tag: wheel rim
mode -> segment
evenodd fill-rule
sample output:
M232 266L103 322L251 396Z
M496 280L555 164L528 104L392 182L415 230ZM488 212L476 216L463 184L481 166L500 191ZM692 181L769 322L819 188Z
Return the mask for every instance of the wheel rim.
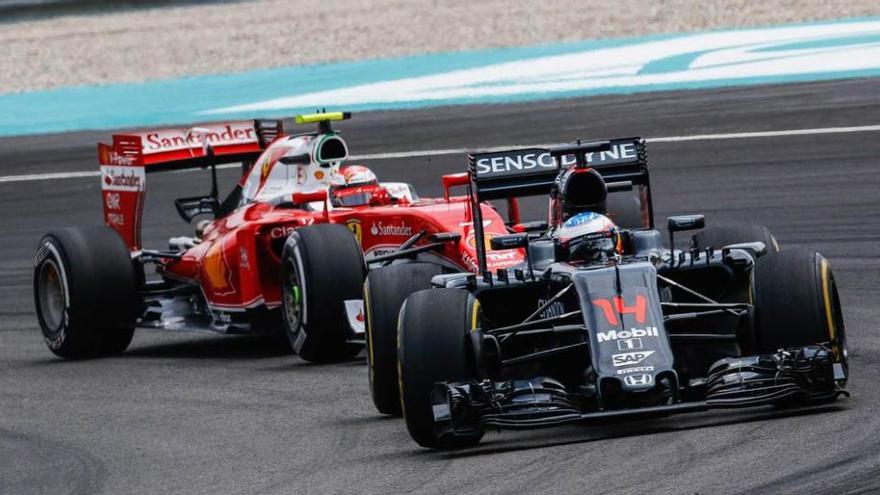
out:
M38 292L40 307L40 312L46 327L54 333L60 331L64 321L64 315L66 304L65 294L60 271L55 261L47 258L41 266L39 276Z
M283 289L283 302L288 332L296 336L302 324L302 307L303 309L302 290L300 284L298 271L295 263L289 262L287 276Z

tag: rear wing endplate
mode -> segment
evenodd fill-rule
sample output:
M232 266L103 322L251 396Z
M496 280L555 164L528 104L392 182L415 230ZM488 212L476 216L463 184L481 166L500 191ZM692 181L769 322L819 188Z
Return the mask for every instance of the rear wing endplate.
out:
M247 163L253 162L271 142L284 134L281 120L255 120L212 124L186 129L164 129L134 133L113 135L112 144L99 143L97 148L100 168L105 224L117 231L132 250L141 249L140 226L146 181L146 174L159 171L203 167L209 164L205 155L208 143L213 148L214 164L242 162Z

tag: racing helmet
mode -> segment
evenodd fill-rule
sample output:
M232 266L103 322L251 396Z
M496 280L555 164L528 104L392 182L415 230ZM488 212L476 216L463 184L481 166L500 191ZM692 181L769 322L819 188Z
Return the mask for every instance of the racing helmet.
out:
M338 207L356 206L368 204L373 200L374 196L381 195L384 189L380 187L377 177L369 168L359 165L348 165L341 168L334 178L329 191L332 204Z
M613 222L603 215L595 212L586 211L572 215L556 229L555 236L558 248L562 251L562 258L571 261L603 261L609 259L619 250L620 240L619 233Z
M595 169L571 167L561 173L557 177L550 194L550 226L557 226L581 212L589 212L606 213L607 186L603 178Z

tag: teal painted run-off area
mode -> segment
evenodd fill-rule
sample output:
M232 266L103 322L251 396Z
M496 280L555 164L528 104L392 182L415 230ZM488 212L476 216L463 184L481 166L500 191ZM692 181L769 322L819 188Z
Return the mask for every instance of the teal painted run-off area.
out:
M435 54L388 59L276 68L242 73L198 76L131 84L113 84L0 95L0 134L5 136L96 129L119 129L245 118L289 116L323 107L355 111L416 108L453 104L498 103L581 96L876 76L880 75L880 18L869 18L771 27L543 45L527 47Z

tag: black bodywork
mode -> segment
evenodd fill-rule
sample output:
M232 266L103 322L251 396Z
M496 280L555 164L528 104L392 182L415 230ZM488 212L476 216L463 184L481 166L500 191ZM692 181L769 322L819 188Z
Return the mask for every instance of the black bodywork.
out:
M630 139L579 144L545 150L520 150L470 156L470 193L474 206L485 200L549 193L565 161L598 170L611 193L631 194L641 209L642 224L621 226L622 253L597 263L563 260L552 234L492 240L493 248L517 247L526 249L530 259L522 269L487 272L479 208L474 207L481 274L453 274L434 277L433 286L468 290L479 302L478 325L469 335L476 378L467 381L435 384L431 396L437 436L469 435L486 427L521 429L623 417L638 417L767 404L798 404L831 400L844 393L846 369L836 362L831 348L820 343L757 354L750 280L756 261L770 248L759 242L728 246L721 249L666 249L654 224L644 140ZM548 153L557 166L509 171L477 166L522 153ZM702 226L702 216L671 218L669 232Z

